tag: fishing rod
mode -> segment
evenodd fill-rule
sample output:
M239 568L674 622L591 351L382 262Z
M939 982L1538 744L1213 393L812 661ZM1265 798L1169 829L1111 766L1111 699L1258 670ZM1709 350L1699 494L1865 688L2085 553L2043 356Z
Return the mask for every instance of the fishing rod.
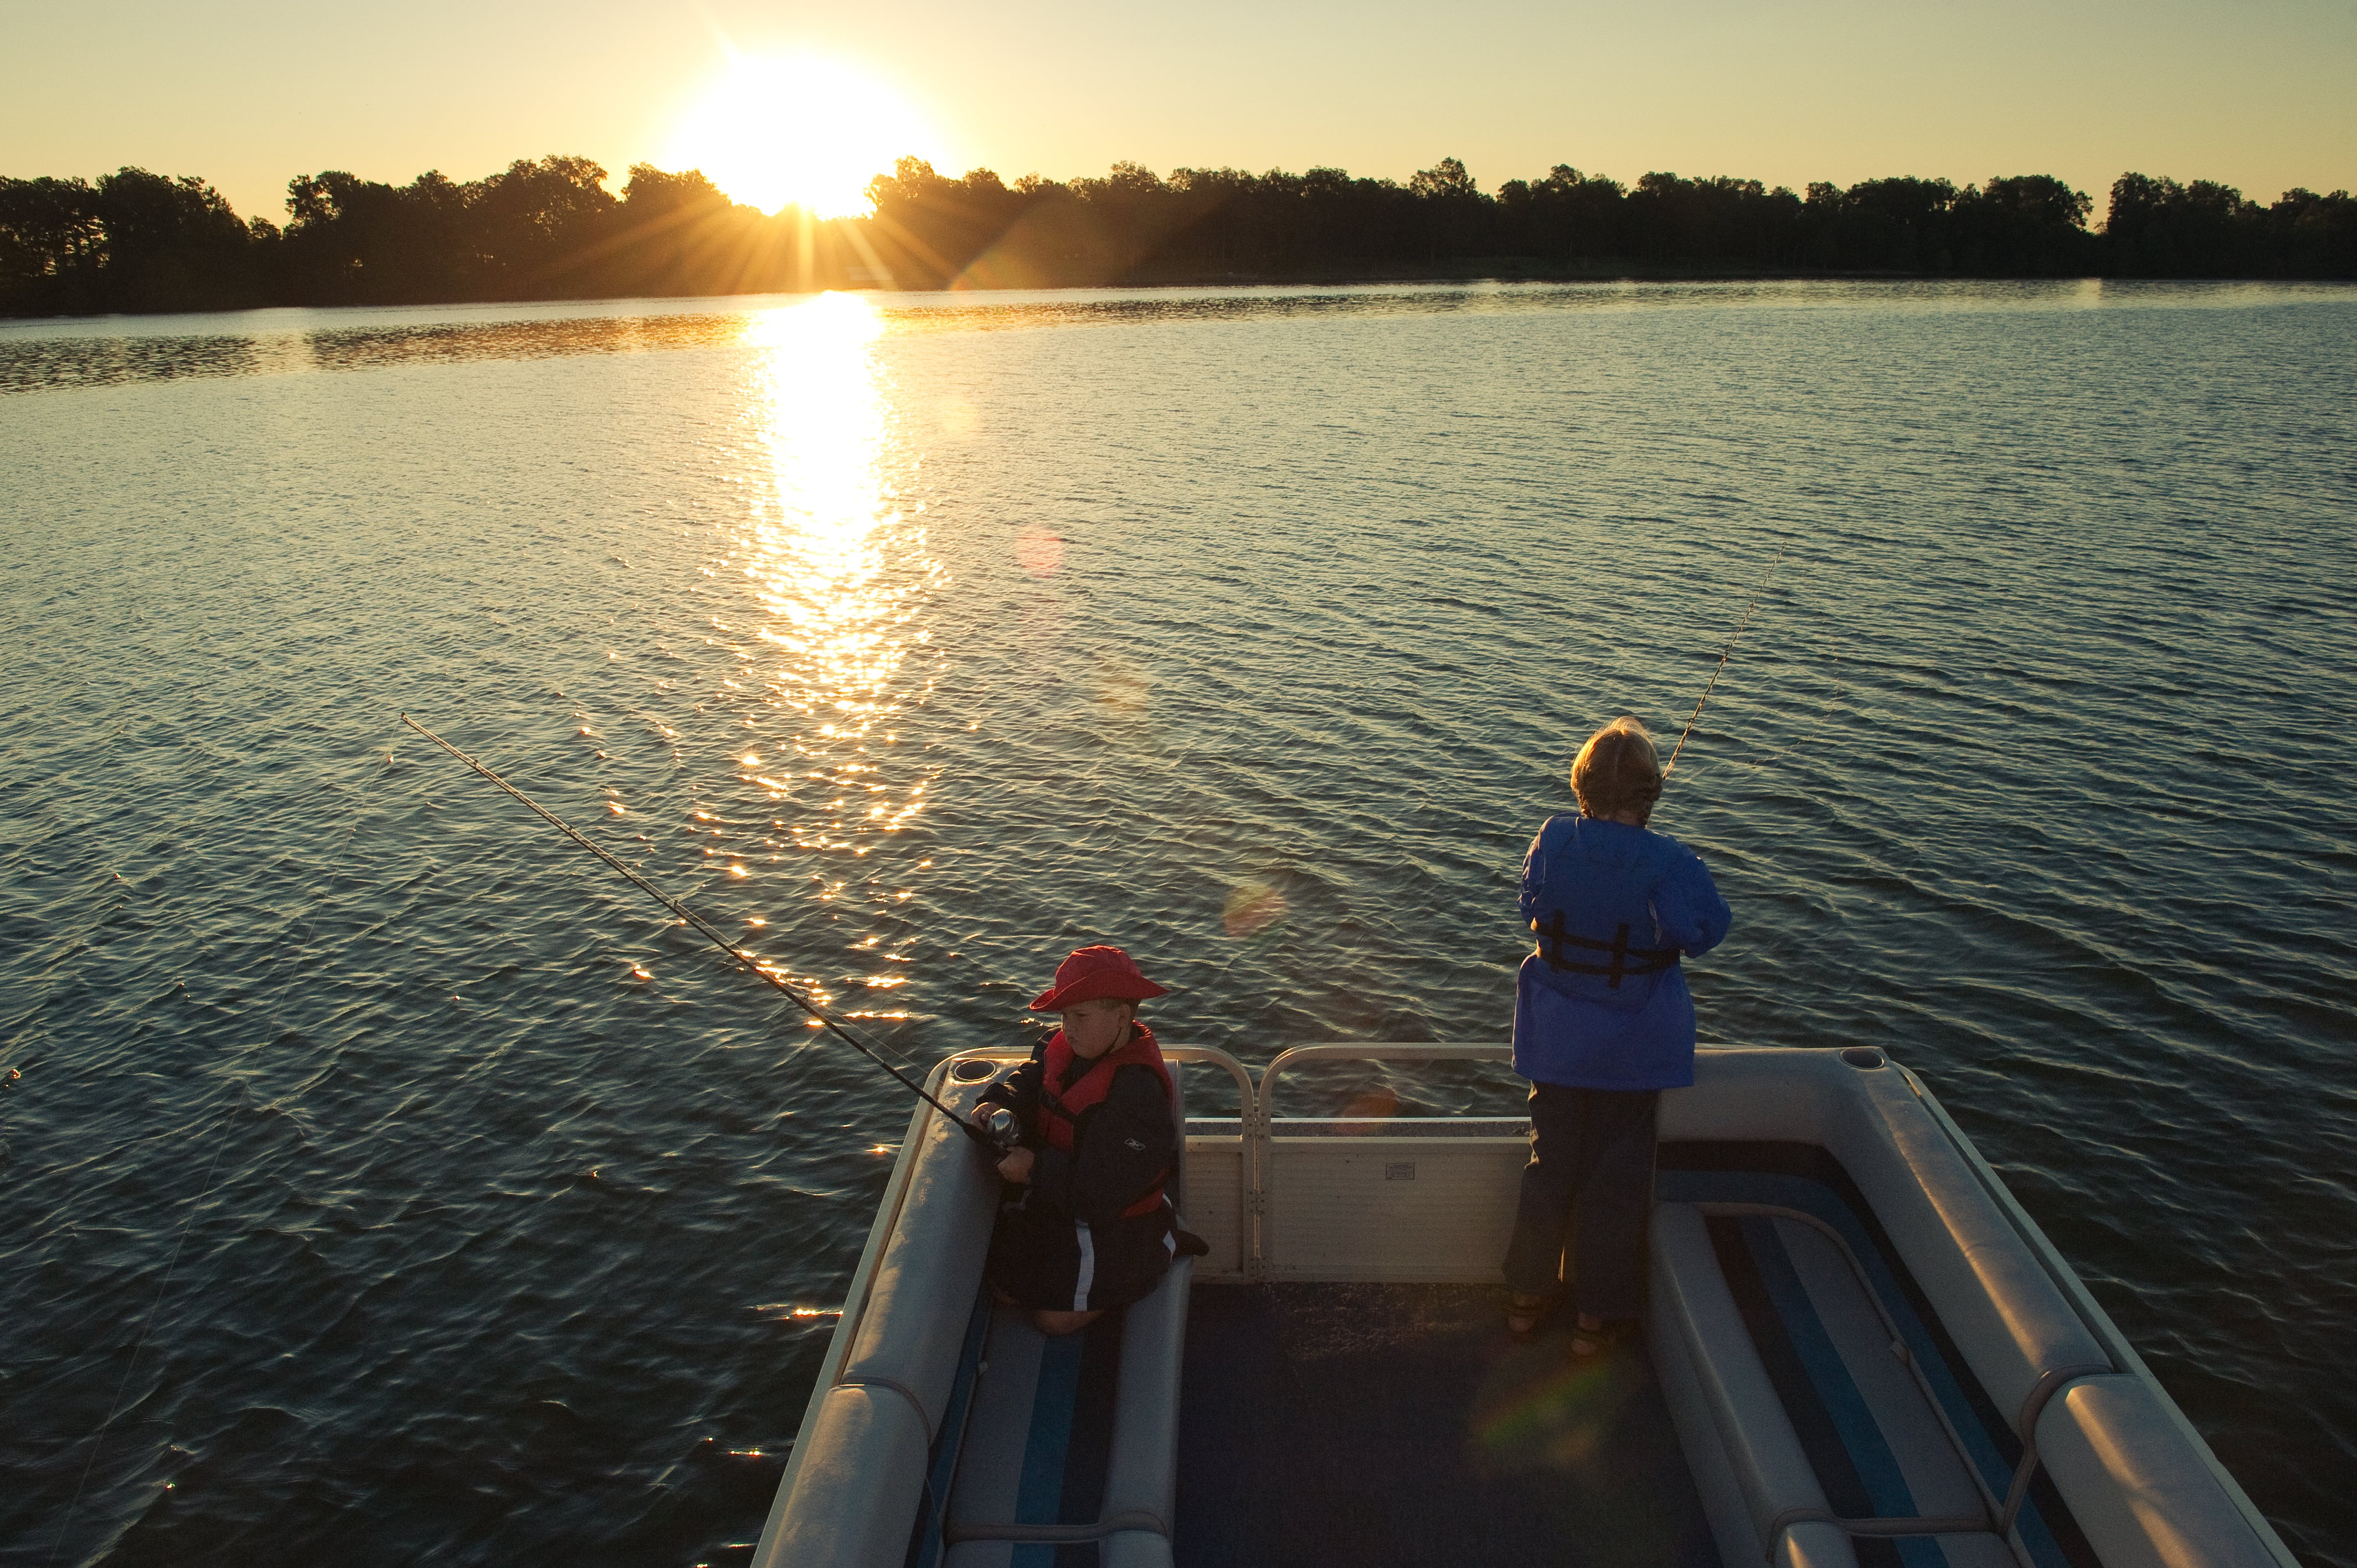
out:
M518 789L499 774L403 712L399 714L404 723L533 811L675 914L681 920L711 940L737 963L778 989L819 1025L874 1063L905 1089L938 1111L995 1157L1005 1152L988 1133L972 1123L839 1024L830 1014L760 963L754 954L735 946L725 934L604 848Z
M1720 658L1663 770L1665 776L1674 768L1678 756L1698 720L1703 708L1767 588L1771 583L1789 543L1789 539L1779 550L1760 585L1724 649Z

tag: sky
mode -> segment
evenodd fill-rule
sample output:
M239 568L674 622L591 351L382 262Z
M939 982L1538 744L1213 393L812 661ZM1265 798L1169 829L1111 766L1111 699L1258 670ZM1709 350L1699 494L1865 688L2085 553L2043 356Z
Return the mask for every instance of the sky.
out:
M1321 164L1402 180L1446 155L1462 158L1484 190L1564 163L1630 182L1649 170L1752 177L1793 187L1909 174L1967 182L2021 173L2052 173L2098 199L2122 171L2222 181L2268 201L2288 188L2357 188L2357 0L2058 0L2038 5L1989 0L1663 0L1648 6L1573 0L1473 0L1448 8L1388 0L1211 0L1190 8L1046 0L664 4L664 0L445 0L334 7L282 0L90 0L73 6L0 0L0 176L96 175L124 165L208 178L245 215L282 220L288 178L330 167L399 184L431 167L465 180L548 152L588 156L622 181L632 162L682 166L681 133L739 57L808 56L838 62L901 101L901 118L853 102L834 122L854 155L880 137L876 165L909 151L954 174L976 166L1067 179L1131 159L1166 175L1178 166L1302 169Z

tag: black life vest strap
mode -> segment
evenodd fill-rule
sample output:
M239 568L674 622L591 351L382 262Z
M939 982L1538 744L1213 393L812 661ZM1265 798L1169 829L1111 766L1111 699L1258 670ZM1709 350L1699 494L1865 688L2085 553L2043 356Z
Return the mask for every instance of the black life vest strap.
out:
M1613 940L1607 942L1577 936L1566 930L1566 912L1557 908L1549 926L1542 929L1542 950L1549 968L1555 972L1607 975L1610 989L1618 989L1625 976L1659 973L1675 965L1681 954L1680 948L1634 949L1629 945L1630 927L1625 921L1618 926ZM1566 959L1563 952L1568 947L1610 953L1609 963L1585 963Z

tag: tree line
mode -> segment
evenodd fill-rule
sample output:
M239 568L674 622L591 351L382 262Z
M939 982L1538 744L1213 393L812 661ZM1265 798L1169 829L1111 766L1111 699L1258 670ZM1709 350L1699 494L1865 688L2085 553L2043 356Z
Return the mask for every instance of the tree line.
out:
M2296 189L2265 204L2222 184L2124 174L2112 187L2105 223L2091 229L2092 198L2047 175L1996 177L1978 185L1905 177L1792 189L1748 179L1648 173L1630 186L1566 166L1484 192L1460 161L1447 157L1403 183L1320 166L1303 173L1178 168L1167 178L1132 162L1069 183L975 169L953 179L911 156L869 184L872 216L823 221L792 207L772 216L733 203L701 174L632 165L619 197L592 160L554 155L463 184L432 170L398 188L331 170L289 181L285 224L239 216L205 180L126 168L96 178L0 178L0 315L786 292L869 285L920 288L1471 276L1545 277L1737 273L2004 277L2357 278L2357 199Z

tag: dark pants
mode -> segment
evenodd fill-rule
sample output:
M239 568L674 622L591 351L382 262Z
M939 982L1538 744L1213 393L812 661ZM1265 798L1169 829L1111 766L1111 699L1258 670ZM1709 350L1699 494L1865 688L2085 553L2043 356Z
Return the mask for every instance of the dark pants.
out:
M1620 1091L1578 1089L1534 1081L1530 1095L1532 1156L1523 1172L1515 1226L1502 1269L1511 1291L1529 1294L1555 1294L1568 1245L1575 1309L1603 1319L1636 1317L1641 1309L1644 1246L1652 1203L1658 1090Z
M1082 1227L1070 1217L1017 1201L1000 1208L985 1267L988 1281L1025 1307L1060 1311L1105 1310L1126 1305L1152 1293L1169 1268L1174 1250L1170 1209ZM1010 1186L1006 1191L1019 1198L1031 1189Z

